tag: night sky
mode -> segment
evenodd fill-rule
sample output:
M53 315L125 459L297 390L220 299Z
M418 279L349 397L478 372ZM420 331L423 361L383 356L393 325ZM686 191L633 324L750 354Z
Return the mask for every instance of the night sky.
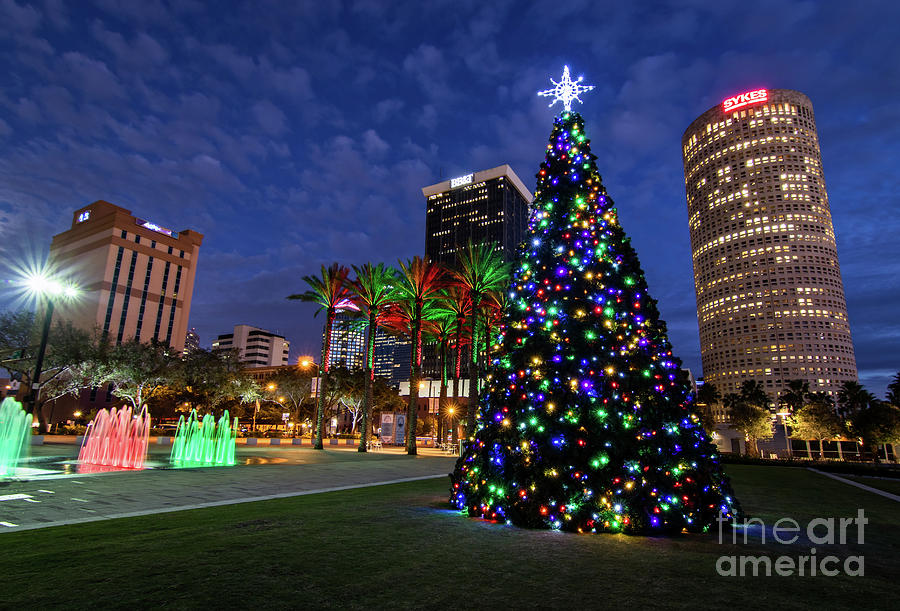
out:
M286 301L285 295L306 290L300 277L317 272L321 263L392 262L424 252L425 203L420 188L447 178L508 163L531 189L556 112L535 94L560 76L564 63L596 88L580 107L604 183L639 254L677 353L698 376L701 370L680 144L681 134L694 118L729 95L760 87L797 89L810 97L814 106L861 382L879 395L900 365L900 280L900 190L897 177L900 143L900 47L895 43L900 3L791 1L566 2L422 1L174 2L119 0L22 2L0 0L0 252L7 263L46 253L52 235L68 229L74 209L102 198L173 230L192 229L204 234L190 320L205 346L240 322L282 333L292 341L292 357L318 352L322 318L313 318L313 306Z

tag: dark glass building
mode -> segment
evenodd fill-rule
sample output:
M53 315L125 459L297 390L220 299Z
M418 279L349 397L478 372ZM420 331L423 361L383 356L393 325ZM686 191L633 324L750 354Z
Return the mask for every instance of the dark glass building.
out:
M450 265L455 263L458 250L471 240L475 244L494 243L502 249L506 260L513 261L519 243L525 239L532 194L507 164L491 169L472 173L423 188L422 192L426 198L426 234L425 253L429 261Z
M503 254L504 259L511 262L515 260L519 244L525 240L533 195L507 164L498 167L469 174L423 188L426 199L426 259L448 266L455 265L458 251L470 241L475 244L493 243ZM423 351L423 372L426 377L440 377L436 345L425 345ZM463 366L463 377L467 376L468 357L466 354Z

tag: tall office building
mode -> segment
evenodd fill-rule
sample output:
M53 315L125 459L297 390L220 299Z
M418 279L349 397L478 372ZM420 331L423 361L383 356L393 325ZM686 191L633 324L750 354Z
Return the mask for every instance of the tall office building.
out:
M411 343L409 339L388 333L380 328L375 336L374 357L374 375L384 378L391 386L398 387L402 381L408 381L410 377L411 361Z
M77 326L87 329L99 328L115 344L135 337L145 342L154 338L170 345L179 352L184 346L191 303L197 259L203 235L191 230L173 231L132 215L131 211L101 200L75 211L71 228L53 237L50 249L50 264L55 274L75 280L80 289L80 297L75 303L57 305L60 318L68 318Z
M226 351L234 349L238 351L240 362L244 363L249 367L268 367L288 365L290 348L290 342L283 336L249 325L241 324L234 326L232 333L219 335L212 345L212 351Z
M345 312L338 312L332 325L331 348L329 355L329 367L345 367L351 370L364 368L365 362L365 346L366 332L355 323L360 320ZM325 340L323 330L323 346Z
M457 253L470 240L477 244L494 243L502 251L506 260L511 261L515 258L518 245L525 239L529 214L529 206L533 198L532 194L507 164L487 170L480 171L425 187L421 190L426 198L426 227L425 254L429 261L450 265L455 264Z
M475 244L495 244L507 262L514 262L519 244L525 240L533 194L507 164L490 169L476 172L422 188L426 201L426 259L452 267L456 262L457 254L470 241ZM423 373L428 377L440 376L436 345L426 345L423 349ZM465 349L463 369L468 376L469 349Z
M187 355L200 349L200 340L195 328L191 328L187 331L184 344L183 355Z
M773 400L793 378L809 381L812 389L835 393L842 382L858 378L812 106L807 96L795 91L758 89L729 98L700 115L685 131L682 141L689 222L704 378L723 393L735 392L743 380L759 380Z

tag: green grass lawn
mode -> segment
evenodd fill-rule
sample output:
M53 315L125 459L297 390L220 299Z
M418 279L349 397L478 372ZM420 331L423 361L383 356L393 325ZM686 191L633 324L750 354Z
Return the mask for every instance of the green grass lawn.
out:
M900 495L900 478L888 478L835 474L847 479L896 495Z
M718 544L716 535L650 538L619 535L576 535L520 529L468 519L446 508L447 479L427 481L0 535L3 608L216 607L432 608L436 609L661 607L720 608L896 608L900 553L900 504L803 469L730 465L728 469L745 510L772 525L780 517L792 517L803 525L814 517L852 517L863 507L869 519L864 546L817 547L819 555L865 554L865 577L720 577L714 570L720 555L805 555L807 546Z

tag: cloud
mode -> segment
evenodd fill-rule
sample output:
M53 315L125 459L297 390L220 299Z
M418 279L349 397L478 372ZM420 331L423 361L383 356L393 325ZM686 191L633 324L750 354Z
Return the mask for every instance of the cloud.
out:
M164 64L169 60L169 54L159 42L145 32L138 32L131 41L127 41L122 34L105 29L101 21L97 20L91 26L92 35L102 44L111 51L117 62L123 69L147 69Z
M405 101L395 98L390 98L381 101L376 104L373 113L375 121L382 124L384 122L403 109L405 105Z
M26 4L21 6L13 0L0 0L0 19L4 24L4 29L8 32L20 32L27 33L37 29L42 20L41 13L33 7Z
M125 92L117 76L111 71L104 62L90 58L81 53L75 52L67 52L62 55L62 64L61 68L66 76L64 77L72 87L80 90L85 97L98 99L119 98L125 98Z
M379 157L383 155L389 150L390 147L374 130L370 129L363 132L363 148L366 154L370 157Z
M279 108L267 100L263 100L256 103L252 106L251 110L259 126L268 134L277 136L283 134L287 129L287 117Z

